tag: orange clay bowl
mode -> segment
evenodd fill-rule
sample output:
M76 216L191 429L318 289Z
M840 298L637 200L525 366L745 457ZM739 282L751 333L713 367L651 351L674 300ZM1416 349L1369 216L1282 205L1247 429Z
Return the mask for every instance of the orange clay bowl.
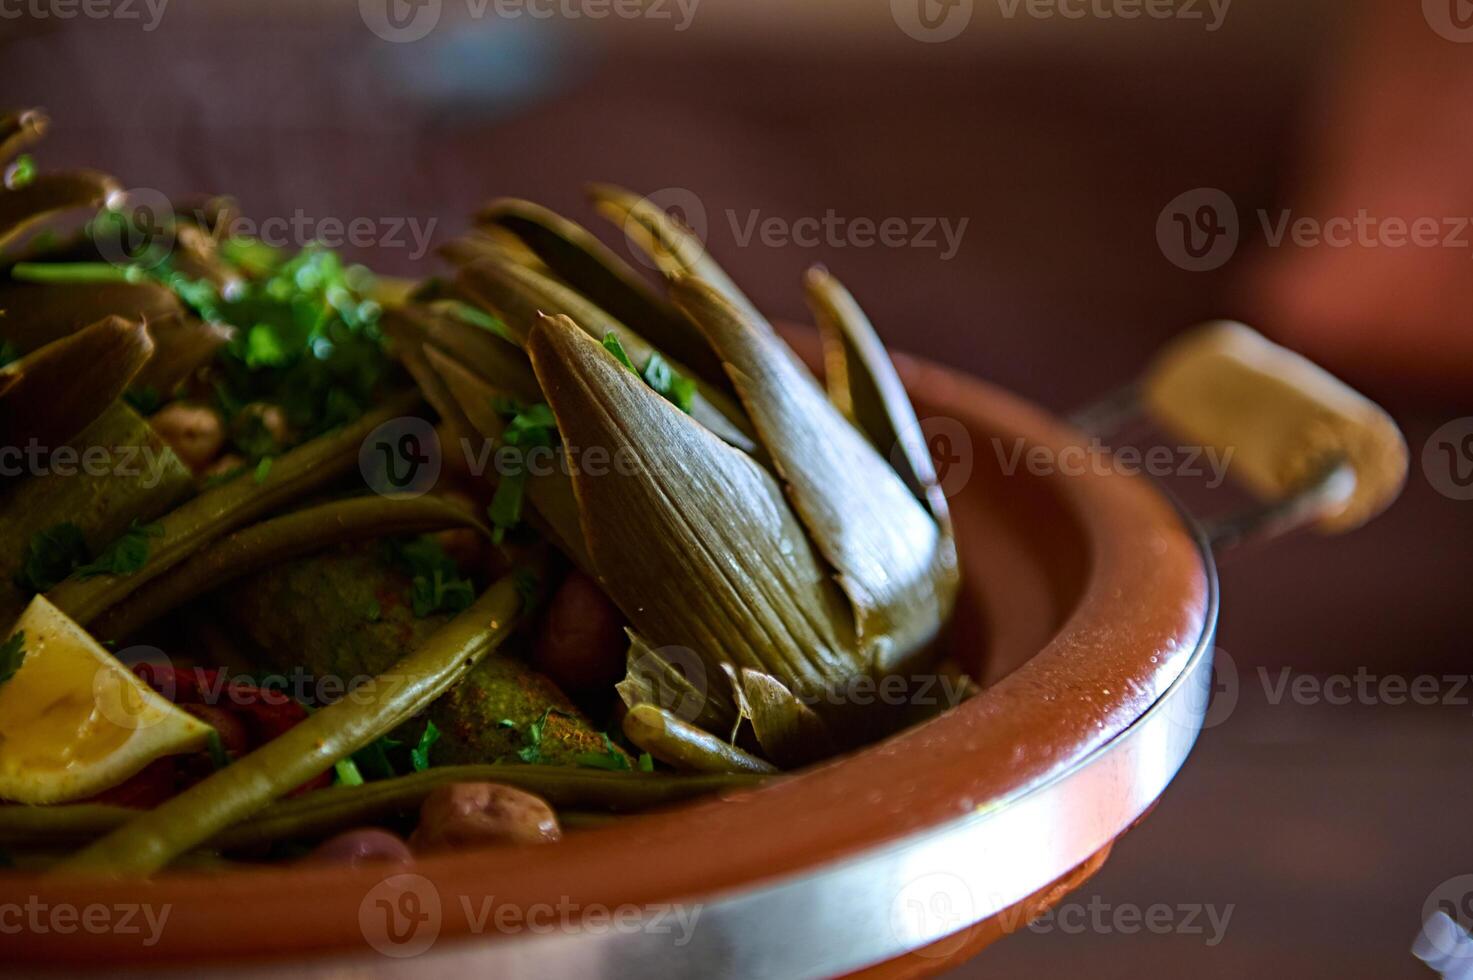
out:
M293 972L446 973L510 976L626 975L640 969L662 976L826 976L869 970L883 976L932 973L1022 925L1098 869L1113 842L1151 806L1184 760L1200 727L1216 611L1215 570L1193 527L1147 478L1119 474L1003 475L992 439L1058 450L1084 439L1079 433L1007 392L941 367L902 357L897 362L922 418L944 419L957 460L943 477L951 497L965 579L950 641L956 658L986 687L980 695L885 741L756 789L573 833L556 846L493 849L427 858L408 869L348 870L283 866L225 873L176 873L143 884L0 875L0 947L7 972L178 966L247 973L290 965ZM169 914L155 943L140 912L132 930L85 928L87 906L125 907L143 902ZM76 908L74 928L8 929L7 909L28 904L45 909Z

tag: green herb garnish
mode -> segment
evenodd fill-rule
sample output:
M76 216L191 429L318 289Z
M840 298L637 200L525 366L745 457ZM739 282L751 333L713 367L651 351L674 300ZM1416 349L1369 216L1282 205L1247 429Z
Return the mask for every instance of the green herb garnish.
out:
M160 537L164 534L161 524L140 524L135 520L125 533L106 547L92 562L78 566L73 572L82 580L105 574L120 575L130 575L141 569L147 561L150 551L149 539Z
M552 715L573 716L553 708L548 708L534 721L529 724L523 733L523 746L516 754L521 763L536 764L543 762L541 750L545 725ZM500 727L515 729L519 727L516 722L509 719L502 719L499 723Z
M642 378L656 392L686 413L690 413L696 391L694 382L678 373L657 353L652 353L642 373Z
M557 442L556 420L546 402L523 406L513 401L501 401L494 406L498 412L509 417L502 439L503 443L510 451L499 454L498 459L504 461L505 472L498 473L498 485L486 513L493 526L493 540L500 544L506 532L520 524L525 494L527 453L536 448L551 449Z
M18 360L21 356L19 351L14 344L7 340L0 339L0 369Z
M31 534L24 559L15 579L18 586L30 594L47 592L68 577L75 568L87 560L88 550L82 531L75 524L64 522Z
M421 536L413 539L390 542L388 546L390 562L412 578L410 596L411 604L416 617L423 618L440 611L461 612L472 603L475 597L474 583L460 576L456 565L436 539L430 536Z
M257 464L254 470L254 481L258 484L262 484L267 480L273 464L273 458L268 456L260 459Z
M417 745L410 753L411 763L415 772L421 772L426 770L430 767L429 756L431 748L441 738L441 732L434 723L430 720Z
M617 336L613 331L607 331L602 342L605 349L631 371L635 371L634 367Z
M360 786L364 784L365 780L352 758L350 757L337 762L334 767L337 784L347 786Z
M580 753L575 756L575 762L581 766L610 771L631 771L631 763L625 754L619 751L607 733L603 733L602 737L605 745L605 753Z
M0 646L0 686L10 680L21 667L25 659L25 634L23 630L13 635Z
M156 413L164 401L159 391L151 386L144 385L128 389L123 396L123 400L140 414L146 417Z

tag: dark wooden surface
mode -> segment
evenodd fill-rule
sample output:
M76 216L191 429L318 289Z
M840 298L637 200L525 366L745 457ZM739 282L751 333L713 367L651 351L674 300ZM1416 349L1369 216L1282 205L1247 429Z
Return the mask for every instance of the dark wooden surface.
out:
M1161 256L1154 227L1163 205L1184 189L1219 186L1246 208L1274 205L1314 176L1296 171L1300 136L1349 7L1239 0L1219 34L1119 24L1054 43L1046 33L959 49L868 36L789 43L784 22L731 39L699 24L678 40L625 32L617 42L502 25L447 26L418 45L386 45L365 32L350 5L326 5L309 14L178 5L151 34L117 23L4 25L0 38L0 88L7 102L44 104L58 121L42 165L93 164L134 186L234 192L252 214L434 219L436 242L455 234L475 205L495 195L529 196L588 219L578 189L588 179L694 191L708 211L711 249L771 314L802 319L799 274L820 259L854 288L888 342L989 378L1066 411L1123 382L1171 334L1202 318L1246 312L1238 259L1211 273L1181 272ZM1302 537L1238 559L1223 571L1223 643L1242 674L1238 710L1212 731L1155 814L1127 839L1079 900L1121 905L1212 903L1236 907L1223 943L1210 947L1193 935L1033 932L1005 941L962 976L1420 976L1408 953L1425 896L1443 879L1473 870L1470 707L1267 705L1258 673L1437 675L1470 669L1473 506L1438 495L1416 466L1404 500L1377 524L1343 540ZM830 208L839 216L970 219L958 255L943 262L935 249L740 246L727 218L823 216ZM1353 379L1388 402L1405 426L1415 455L1438 424L1473 412L1468 396L1430 396L1409 379L1370 374ZM401 248L358 253L390 272L426 271Z

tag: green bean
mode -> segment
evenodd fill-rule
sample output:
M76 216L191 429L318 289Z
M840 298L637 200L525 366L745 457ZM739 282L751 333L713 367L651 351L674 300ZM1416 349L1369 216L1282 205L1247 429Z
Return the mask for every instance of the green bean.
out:
M632 813L716 793L745 791L765 782L763 776L746 773L681 775L665 773L621 772L511 763L503 764L441 767L410 775L354 786L336 786L272 805L209 840L205 846L225 852L284 841L317 839L350 827L379 822L396 815L413 812L435 787L462 782L496 782L536 793L586 826L606 814ZM86 843L112 831L138 816L139 810L93 803L42 807L0 807L0 846L39 846Z
M355 464L364 438L384 422L412 411L420 402L418 393L405 393L388 399L381 408L340 429L305 443L276 459L265 479L258 482L243 476L205 491L160 519L163 534L155 543L145 566L128 576L102 575L83 580L73 577L54 588L46 597L80 624L87 625L124 598L232 530L288 502L332 482Z
M465 525L490 535L490 530L471 512L442 497L390 498L375 495L334 501L307 508L250 526L214 543L154 579L101 615L91 627L94 634L112 639L122 639L183 603L233 580L291 559L360 538L437 531Z
M518 582L527 569L499 579L471 606L431 636L425 644L388 671L333 704L324 707L288 731L158 807L139 816L64 862L59 872L147 876L312 779L430 705L507 637L523 608Z
M660 760L680 769L711 773L733 773L740 772L770 774L778 771L771 764L744 751L714 735L686 722L667 710L651 704L640 704L630 709L624 719L623 728L625 735L638 746Z

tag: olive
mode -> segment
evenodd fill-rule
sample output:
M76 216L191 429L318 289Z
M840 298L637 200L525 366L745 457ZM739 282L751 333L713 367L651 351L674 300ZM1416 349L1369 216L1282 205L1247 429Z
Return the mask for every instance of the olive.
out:
M170 446L183 463L196 473L203 470L218 457L225 444L224 425L219 415L207 406L175 401L150 417L149 422L158 435Z
M421 806L419 825L410 838L410 846L417 853L431 852L500 844L530 844L554 842L561 838L561 830L552 808L540 797L513 787L496 783L478 782L450 784L433 789Z
M353 868L368 864L388 863L402 865L412 863L413 855L408 845L399 837L385 830L374 828L358 828L341 833L323 842L303 859L303 863L341 866Z
M594 580L581 572L573 571L567 576L550 601L534 652L535 666L566 691L579 692L607 689L623 677L628 641L623 630L623 617Z

